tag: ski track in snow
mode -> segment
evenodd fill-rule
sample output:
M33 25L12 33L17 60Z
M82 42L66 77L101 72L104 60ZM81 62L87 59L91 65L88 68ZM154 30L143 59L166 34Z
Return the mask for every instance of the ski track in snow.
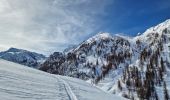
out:
M62 82L64 85L66 91L68 95L70 100L78 100L76 96L73 92L69 85L66 81L59 77L55 76L58 80L62 81Z

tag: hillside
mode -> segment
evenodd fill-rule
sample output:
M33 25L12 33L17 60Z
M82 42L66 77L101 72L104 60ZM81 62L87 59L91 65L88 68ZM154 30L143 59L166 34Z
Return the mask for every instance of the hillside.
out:
M136 41L136 47L138 51L136 52L138 52L136 56L137 59L133 59L134 62L129 65L129 66L124 68L122 72L123 73L117 73L114 78L110 78L108 77L100 82L99 82L98 86L104 90L109 92L112 93L121 95L127 98L144 99L165 100L169 100L170 84L170 79L169 81L170 73L170 24L170 20L168 20L156 26L152 27L145 31L142 35L135 37L134 37L133 41Z
M119 65L121 66L122 62L124 64L128 64L130 63L130 59L132 55L132 49L128 40L118 36L113 37L111 36L107 33L100 33L85 41L82 43L77 47L66 54L62 53L55 53L50 56L44 63L40 69L54 74L66 75L79 78L86 80L93 77L94 78L101 77L102 73L102 71L101 70L105 70L103 73L107 73L109 66L111 66L116 67L113 69L117 69ZM115 63L111 63L114 61L115 61ZM102 68L106 67L103 69ZM95 69L95 73L94 71Z
M102 100L111 100L116 99L123 100L123 98L113 95L108 94L93 86L81 80L57 75L53 75L34 69L17 64L10 62L2 60L0 60L0 98L3 100L53 100L95 100L93 99Z

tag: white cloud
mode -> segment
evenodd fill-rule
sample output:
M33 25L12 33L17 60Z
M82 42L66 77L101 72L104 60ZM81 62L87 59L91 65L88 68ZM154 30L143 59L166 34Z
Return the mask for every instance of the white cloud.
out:
M95 32L96 29L100 27L100 16L105 14L105 7L109 6L110 0L0 0L0 49L8 48L12 46L45 53L51 53L54 51L59 51L66 47L62 45L72 44L80 42L79 38L84 37Z

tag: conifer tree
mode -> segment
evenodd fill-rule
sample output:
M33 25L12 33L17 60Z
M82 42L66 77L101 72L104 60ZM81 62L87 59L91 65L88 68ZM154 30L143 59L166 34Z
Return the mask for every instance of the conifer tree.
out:
M155 90L155 100L159 100L157 92Z
M164 90L164 100L170 100L170 95L169 97L168 91L166 86L166 82L164 80L164 88L163 86Z
M161 66L162 72L165 72L165 68L162 56L161 59Z
M122 91L122 88L120 80L118 80L118 89Z

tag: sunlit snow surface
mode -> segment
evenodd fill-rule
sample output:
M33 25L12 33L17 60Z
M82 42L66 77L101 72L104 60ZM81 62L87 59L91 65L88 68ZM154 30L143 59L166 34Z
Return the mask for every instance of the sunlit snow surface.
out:
M112 94L108 94L93 86L81 80L72 78L55 75L53 75L30 68L17 64L6 61L0 59L0 99L3 100L123 100L123 98L119 97L116 96Z

